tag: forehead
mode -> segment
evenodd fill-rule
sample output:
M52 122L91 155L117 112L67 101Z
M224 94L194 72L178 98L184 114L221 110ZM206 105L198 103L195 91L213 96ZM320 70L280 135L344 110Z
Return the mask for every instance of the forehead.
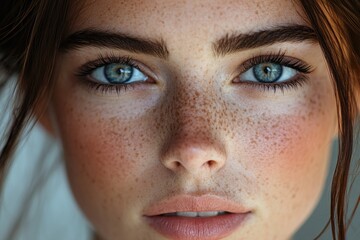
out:
M95 28L132 33L146 37L160 37L165 40L178 39L180 35L187 39L194 34L198 37L211 35L215 38L220 36L225 32L247 32L291 23L304 24L303 20L299 14L300 10L294 1L288 0L263 0L259 1L239 0L185 0L181 1L175 0L130 0L126 1L108 0L103 0L99 1L84 1L82 5L82 10L76 13L77 18L71 30L75 31L84 28Z

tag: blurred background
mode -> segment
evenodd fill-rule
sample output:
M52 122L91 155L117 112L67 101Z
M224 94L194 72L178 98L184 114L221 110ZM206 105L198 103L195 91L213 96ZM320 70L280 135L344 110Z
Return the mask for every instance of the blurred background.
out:
M91 227L77 207L69 188L62 160L61 152L56 141L45 134L42 128L36 125L32 130L28 128L24 135L15 155L15 160L11 166L9 174L5 183L3 195L0 201L0 240L7 240L9 235L18 240L91 240ZM337 152L337 142L334 141L332 157L326 184L322 197L317 207L306 223L301 227L292 240L303 240L314 239L321 231L328 221L330 214L330 195L331 177L335 167ZM10 97L13 92L9 89L0 93L0 136L3 136L6 123L10 115L4 106L12 102ZM360 208L349 230L348 240L360 240ZM358 199L360 192L360 175L353 187L349 206L351 210ZM332 240L330 227L329 227L320 239ZM359 151L355 153L355 158L360 159Z

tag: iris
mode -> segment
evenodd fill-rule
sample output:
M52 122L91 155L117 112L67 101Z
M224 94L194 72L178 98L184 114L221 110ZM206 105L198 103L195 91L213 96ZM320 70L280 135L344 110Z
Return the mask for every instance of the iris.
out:
M126 83L127 82L132 78L133 74L133 67L125 64L113 63L111 64L109 64L104 67L104 75L107 80L112 84Z
M267 83L271 83L275 82L281 77L282 73L283 70L281 65L280 64L270 63L262 63L264 64L259 64L253 67L253 73L257 81L258 80L260 82Z

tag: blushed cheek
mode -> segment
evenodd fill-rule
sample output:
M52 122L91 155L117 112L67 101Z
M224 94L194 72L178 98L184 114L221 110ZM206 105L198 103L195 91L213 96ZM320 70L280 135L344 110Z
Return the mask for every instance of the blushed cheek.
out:
M327 107L327 103L323 98L317 95L305 95L301 102L299 101L296 107L289 109L289 113L285 115L264 117L265 122L260 123L258 130L263 133L259 135L258 143L262 150L259 153L259 161L265 161L268 163L262 165L270 168L277 167L279 171L277 172L294 177L295 172L310 171L309 167L314 167L317 161L321 161L326 153L332 139L332 134L334 130L334 109L328 112L324 112Z
M305 197L304 194L309 194L310 199L319 190L318 186L322 185L325 170L327 165L329 146L331 146L331 138L328 129L321 128L317 119L304 119L298 114L293 116L285 116L277 118L279 126L273 125L270 128L266 127L263 129L259 128L263 133L263 140L258 140L257 156L252 158L253 160L252 167L258 166L255 171L258 178L263 180L265 184L264 194L271 188L274 192L268 194L276 197L278 190L279 196L279 201L285 197L281 195L281 189L287 190L286 195L301 196Z
M283 118L285 122L279 130L282 134L274 135L268 143L275 146L272 151L267 151L267 156L263 155L257 163L262 167L256 169L257 175L260 182L261 195L258 199L262 199L264 210L263 215L264 219L272 219L275 214L277 215L277 226L279 234L283 229L287 229L288 233L283 232L290 235L303 223L313 210L320 197L321 192L324 184L329 158L329 148L331 145L331 139L327 129L321 129L315 118L302 120L302 118L288 116ZM270 221L266 221L270 228L275 228L270 224Z
M112 212L118 212L118 214L113 214L114 217L119 215L126 206L131 203L126 202L128 198L136 203L136 194L141 193L150 183L144 183L144 179L142 175L142 170L147 168L145 159L149 156L149 150L146 143L151 143L151 126L142 118L134 119L127 121L121 121L120 112L118 116L108 117L105 111L110 109L104 105L95 111L93 104L83 100L79 101L69 98L67 100L61 99L56 105L56 117L60 135L63 146L66 162L67 171L71 187L78 202L90 219L98 221L111 221L116 222L116 220L101 214ZM122 195L126 191L127 199ZM115 108L111 112L117 112Z
M255 176L261 201L264 205L264 218L271 218L275 213L279 216L276 220L287 219L287 224L283 221L279 226L283 224L291 226L298 226L312 210L318 199L324 183L328 162L329 152L333 138L336 114L334 97L328 92L319 91L319 93L314 92L301 96L291 103L281 107L282 114L271 108L258 115L254 114L251 119L251 127L247 133L248 147L244 149L243 153L245 161L241 161Z
M136 123L124 125L116 122L115 118L108 119L100 116L101 112L95 115L85 109L83 110L77 109L72 111L64 105L58 115L58 125L60 128L61 136L64 149L69 167L77 170L81 169L85 171L88 178L94 183L112 176L116 173L117 180L120 182L129 177L133 171L140 163L135 160L144 156L141 150L145 134L139 134L134 126Z

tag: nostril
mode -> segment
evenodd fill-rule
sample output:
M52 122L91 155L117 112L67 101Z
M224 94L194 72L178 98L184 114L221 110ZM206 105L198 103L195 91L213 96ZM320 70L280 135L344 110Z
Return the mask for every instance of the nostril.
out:
M212 168L216 165L216 161L212 160L210 160L208 161L208 165L211 169Z
M210 169L214 168L215 166L216 168L217 162L214 160L211 160L207 161L207 162L203 164L203 166L207 166ZM184 167L182 163L178 161L174 161L174 168L176 169L180 169L178 168Z

